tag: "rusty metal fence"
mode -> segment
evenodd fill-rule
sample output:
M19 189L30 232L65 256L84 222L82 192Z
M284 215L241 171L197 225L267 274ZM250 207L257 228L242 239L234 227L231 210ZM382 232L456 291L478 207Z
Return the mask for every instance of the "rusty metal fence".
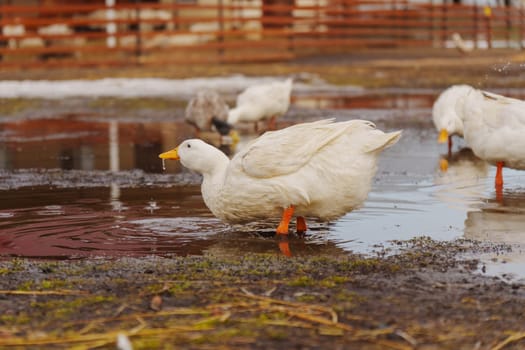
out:
M29 5L0 5L0 69L28 67L54 67L108 65L227 62L246 62L287 60L303 55L330 52L348 52L358 49L391 48L452 48L467 52L471 50L501 47L514 47L520 49L524 48L525 10L522 4L492 7L462 4L399 0L175 0L170 3L117 2L109 1L97 4Z

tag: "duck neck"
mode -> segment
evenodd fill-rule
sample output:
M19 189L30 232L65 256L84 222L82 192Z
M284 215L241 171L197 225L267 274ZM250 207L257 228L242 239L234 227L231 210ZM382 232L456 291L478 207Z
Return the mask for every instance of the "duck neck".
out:
M228 157L221 152L222 157L214 162L214 166L208 171L202 173L203 181L201 186L201 190L204 200L211 210L210 204L215 201L218 196L220 196L220 192L224 183L224 181L229 163L230 161Z

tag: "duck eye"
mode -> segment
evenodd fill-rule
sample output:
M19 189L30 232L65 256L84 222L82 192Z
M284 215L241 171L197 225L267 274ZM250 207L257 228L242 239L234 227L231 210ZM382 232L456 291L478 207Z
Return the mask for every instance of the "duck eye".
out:
M191 145L189 144L187 144L187 148L191 148Z

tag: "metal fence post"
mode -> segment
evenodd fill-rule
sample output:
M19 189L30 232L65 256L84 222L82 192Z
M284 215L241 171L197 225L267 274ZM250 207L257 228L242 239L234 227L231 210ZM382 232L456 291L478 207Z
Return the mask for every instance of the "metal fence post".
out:
M478 1L476 0L473 5L473 9L474 21L473 20L474 28L473 42L475 50L476 49L478 49L478 45L479 25L479 19L478 12L479 8Z
M5 6L5 4L1 4L3 5L0 5L0 21L2 21L5 16L4 15L4 11L3 6ZM7 46L7 41L6 43L5 39L1 39L3 40L0 40L0 48ZM3 56L4 55L0 54L0 62L3 61Z
M135 0L135 5L136 27L136 37L135 44L136 42L135 51L136 63L140 65L140 58L142 54L142 48L141 27L141 17L140 6L137 6L142 2L139 0Z
M429 32L428 36L429 40L432 44L430 45L434 46L435 44L435 37L434 33L435 29L434 10L434 0L431 0L430 2L430 6L428 7L430 14L430 25L428 28Z
M447 35L446 34L448 30L447 25L447 7L448 5L446 0L444 0L442 7L441 16L442 14L441 23L441 45L444 49L446 46L446 39Z
M522 0L520 6L520 10L519 8L520 14L520 29L519 33L518 38L520 42L520 48L523 50L525 47L525 46L523 43L523 31L525 28L525 12L523 9L525 6L525 5Z
M224 17L223 4L223 0L218 0L218 7L219 5L218 12L218 18L219 30L218 41L220 44L218 47L218 52L221 57L224 55Z
M106 9L105 13L106 17L106 34L107 32L106 43L108 48L116 48L116 39L114 35L116 32L116 23L112 21L114 21L116 16L114 7L115 5L115 0L105 0Z
M505 13L506 31L507 47L511 48L511 37L512 23L510 15L510 2L509 4L506 0L505 3Z
M490 50L492 47L492 34L491 21L492 11L490 7L485 5L484 9L485 25L486 35L487 45Z

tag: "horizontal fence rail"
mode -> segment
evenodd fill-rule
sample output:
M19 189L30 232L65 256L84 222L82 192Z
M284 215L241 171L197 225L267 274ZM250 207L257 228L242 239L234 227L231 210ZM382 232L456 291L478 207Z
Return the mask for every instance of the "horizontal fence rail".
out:
M35 5L0 5L0 68L43 67L180 63L253 62L287 60L304 55L331 52L350 52L355 49L374 48L436 47L456 49L466 53L470 50L512 47L524 49L525 10L522 2L493 7L463 4L397 0L380 1L364 0L192 0L165 3L118 2L111 6L101 3L85 4L40 4L35 0Z

